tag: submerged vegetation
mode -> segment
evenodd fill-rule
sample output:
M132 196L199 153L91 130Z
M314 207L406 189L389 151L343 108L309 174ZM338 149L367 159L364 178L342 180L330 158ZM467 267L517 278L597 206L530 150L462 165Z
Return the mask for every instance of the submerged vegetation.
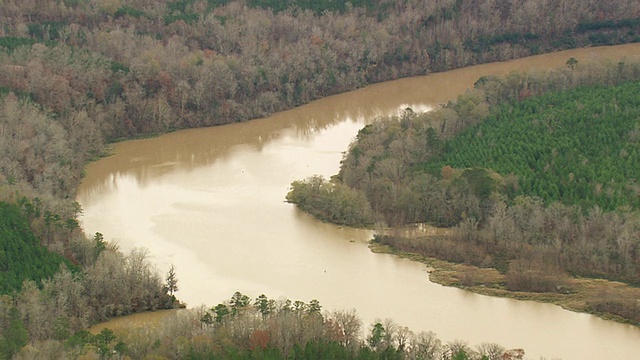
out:
M402 251L498 271L501 280L490 285L513 291L564 293L572 292L571 277L604 278L637 286L640 282L640 217L638 212L640 193L638 185L640 162L637 155L640 65L625 63L587 66L568 61L567 67L545 75L512 74L505 78L482 78L475 89L434 113L416 114L407 110L403 116L379 121L362 129L344 158L334 186L347 187L366 199L363 206L372 208L377 221L393 226L414 223L424 223L451 228L447 235L406 238L389 234L376 236L375 242ZM613 314L639 324L637 303L632 290L613 290L600 298L592 294L589 300L584 299L582 310ZM305 207L313 207L314 196L323 196L320 191L306 198ZM475 283L471 278L455 282L462 286ZM301 184L295 182L292 194Z

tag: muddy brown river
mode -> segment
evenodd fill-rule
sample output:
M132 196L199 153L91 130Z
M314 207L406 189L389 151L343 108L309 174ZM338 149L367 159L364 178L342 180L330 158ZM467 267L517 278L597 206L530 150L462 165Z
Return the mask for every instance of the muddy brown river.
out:
M483 296L430 283L425 265L385 254L374 254L366 246L373 232L336 226L317 221L284 201L291 182L317 173L327 177L337 173L342 155L359 129L379 116L392 114L408 107L420 112L457 97L483 75L548 69L562 66L572 56L582 63L597 59L640 60L640 44L567 51L378 84L359 90L327 98L259 120L217 127L181 131L150 139L123 142L114 145L114 154L89 165L78 196L83 212L81 223L87 234L101 232L124 251L140 247L149 249L149 258L163 275L174 263L179 280L178 297L192 307L204 304L211 306L228 299L236 290L255 298L264 292L268 297L307 301L318 298L324 309L355 309L367 328L376 319L390 318L415 332L432 330L444 341L462 340L474 345L493 341L509 348L524 348L528 358L599 359L633 359L640 355L640 328L571 312L554 305Z

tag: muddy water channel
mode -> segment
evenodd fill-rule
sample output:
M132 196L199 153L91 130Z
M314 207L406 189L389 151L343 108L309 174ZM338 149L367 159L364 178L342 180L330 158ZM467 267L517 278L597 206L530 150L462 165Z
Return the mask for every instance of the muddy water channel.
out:
M496 63L380 84L322 100L260 120L218 127L180 131L156 138L118 143L114 148L114 155L89 165L78 199L84 210L81 222L88 235L99 231L125 251L138 247L148 248L151 260L162 274L174 263L178 274L180 290L177 295L192 308L201 304L214 305L229 298L236 290L255 298L264 292L268 297L307 301L317 298L325 309L355 309L367 328L376 318L389 318L416 331L433 330L444 341L463 340L475 345L485 342L495 342L509 348L524 348L528 358L599 359L630 359L640 355L640 329L565 310L553 305L482 296L431 283L424 265L389 255L371 253L367 246L373 232L335 226L317 221L284 202L291 181L317 174L328 176L337 173L342 155L360 128L377 117L395 113L409 106L417 111L436 107L463 92L483 75L561 67L572 56L582 63L603 57L614 61L640 59L640 45L632 45L561 52L502 63Z

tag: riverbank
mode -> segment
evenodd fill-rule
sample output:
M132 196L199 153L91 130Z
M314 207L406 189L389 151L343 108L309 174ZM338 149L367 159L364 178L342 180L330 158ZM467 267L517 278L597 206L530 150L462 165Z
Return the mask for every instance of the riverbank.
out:
M89 166L77 199L83 209L82 226L89 233L100 231L109 239L117 239L121 249L146 248L161 273L174 264L180 281L180 298L191 306L219 303L235 290L253 296L264 293L271 298L285 297L305 301L318 298L325 309L356 309L365 324L371 324L377 318L388 318L417 332L432 331L448 341L458 339L473 344L494 342L525 349L531 358L626 358L637 351L640 329L566 311L556 306L483 296L429 282L423 265L390 255L373 254L365 245L371 238L373 232L321 223L282 200L292 181L315 174L327 177L337 172L342 154L359 130L380 114L394 113L400 108L437 105L455 97L470 87L480 76L560 66L573 57L584 63L596 57L619 56L638 47L582 49L496 64L491 64L371 86L355 92L327 98L265 119L218 127L180 131L154 138L114 144L114 156L99 160Z
M533 292L511 291L505 287L506 276L493 268L481 268L423 256L419 254L401 251L390 246L371 242L369 246L372 252L391 254L427 265L430 281L444 286L455 287L478 294L490 296L541 302L554 304L571 311L590 314L605 319L636 326L640 326L640 322L626 317L606 312L599 311L594 308L601 301L619 301L640 299L640 289L619 282L590 278L569 278L557 292Z

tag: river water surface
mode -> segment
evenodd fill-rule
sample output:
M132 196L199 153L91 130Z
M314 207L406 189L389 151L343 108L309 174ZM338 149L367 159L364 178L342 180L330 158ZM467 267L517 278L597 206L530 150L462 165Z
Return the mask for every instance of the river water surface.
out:
M107 240L116 242L124 252L137 247L147 248L151 260L162 274L174 263L179 280L178 297L192 307L204 304L211 306L228 299L237 290L254 298L264 292L268 297L307 301L317 298L326 310L355 309L367 328L376 319L390 318L415 332L432 330L444 341L463 340L473 345L493 341L509 348L524 348L528 358L599 359L633 359L640 355L640 329L565 310L553 305L483 296L430 283L425 265L385 254L373 254L366 246L373 232L335 226L317 221L284 201L291 182L316 174L328 177L337 173L342 155L359 129L379 116L396 113L407 106L419 112L436 107L462 93L483 75L561 67L572 56L582 63L597 59L640 60L640 45L622 46L573 50L389 82L327 98L259 120L217 127L181 131L150 139L123 142L114 145L114 155L90 164L77 197L84 211L80 221L87 234L102 232Z

